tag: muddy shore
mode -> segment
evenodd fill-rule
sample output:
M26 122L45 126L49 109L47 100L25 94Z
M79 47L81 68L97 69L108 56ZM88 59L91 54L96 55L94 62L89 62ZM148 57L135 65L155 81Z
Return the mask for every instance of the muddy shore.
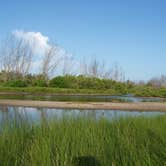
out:
M131 110L146 111L162 111L166 112L166 103L152 102L148 102L130 103L121 103L103 102L66 102L48 101L42 101L24 100L9 100L3 99L1 100L0 101L0 105L3 106L17 106L34 107L38 107L53 108L57 108L76 109L95 109L114 110L128 110L133 111Z

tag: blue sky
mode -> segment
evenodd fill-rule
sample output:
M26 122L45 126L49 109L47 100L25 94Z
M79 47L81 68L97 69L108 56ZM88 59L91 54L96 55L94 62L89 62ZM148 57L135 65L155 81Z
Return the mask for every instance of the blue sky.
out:
M57 42L62 47L75 56L78 60L83 57L88 58L95 55L98 59L105 60L109 66L117 62L124 69L127 78L135 80L143 79L147 80L151 77L163 74L166 74L166 9L166 0L94 0L40 0L36 1L32 0L25 1L21 0L17 0L13 1L9 0L0 0L0 40L2 40L6 35L15 30L21 30L29 32L40 32L44 35Z

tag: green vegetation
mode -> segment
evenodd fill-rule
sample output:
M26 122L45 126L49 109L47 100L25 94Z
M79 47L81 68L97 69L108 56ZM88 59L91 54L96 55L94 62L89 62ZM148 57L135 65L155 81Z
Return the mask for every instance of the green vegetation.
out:
M156 97L166 97L166 88L164 87L155 87L151 85L147 84L141 85L134 84L133 82L128 81L124 82L120 82L109 79L104 79L93 77L81 76L83 75L77 76L66 75L64 76L58 76L51 79L50 80L46 78L42 75L25 75L27 76L21 78L20 76L6 81L2 80L0 84L0 91L3 92L17 92L38 93L48 93L75 94L97 94L114 95L133 94L137 96Z
M149 97L161 97L165 98L166 96L166 88L162 87L160 88L156 88L151 86L147 86L143 85L145 86L135 86L128 91L136 96L138 96L142 97L140 96Z
M122 165L142 165L140 166L149 165L153 166L160 165L166 165L166 116L157 116L159 117L147 118L143 117L120 119L118 120L108 121L104 119L97 121L93 119L80 117L74 118L65 118L48 121L44 121L39 124L31 124L24 120L19 123L17 121L1 124L0 147L0 161L1 165L47 165L68 166L81 165L80 162L90 163L95 161L102 166L117 165L117 166Z
M15 93L22 94L20 93L40 94L92 94L90 95L96 94L116 95L114 94L119 95L122 93L115 92L117 91L111 89L109 90L104 90L88 89L77 89L61 88L45 87L0 87L0 92L4 92Z

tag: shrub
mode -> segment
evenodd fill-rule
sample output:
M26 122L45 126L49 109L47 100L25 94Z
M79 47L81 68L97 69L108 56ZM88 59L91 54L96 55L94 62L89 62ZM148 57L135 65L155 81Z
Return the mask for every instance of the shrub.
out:
M27 85L25 81L20 79L18 80L14 80L10 81L5 84L6 86L15 87L26 87Z
M65 76L59 76L54 78L50 80L49 85L51 87L66 88L77 88L78 86L76 77L67 75Z
M45 76L41 75L36 75L38 76L33 77L32 82L32 86L45 87L47 87L47 78L46 80Z

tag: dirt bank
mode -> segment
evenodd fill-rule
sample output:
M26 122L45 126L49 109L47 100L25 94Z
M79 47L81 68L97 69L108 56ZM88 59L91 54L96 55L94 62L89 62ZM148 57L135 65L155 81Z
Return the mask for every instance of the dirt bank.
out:
M23 100L8 100L4 99L6 100L0 100L0 105L3 106L20 106L33 107L37 107L56 108L66 108L85 109L104 109L109 110L107 109L118 110L128 110L153 111L165 111L166 113L166 103L149 102L131 103L114 103L96 102L98 103L92 102L88 102L84 103L78 102L63 102L45 101L41 101Z

